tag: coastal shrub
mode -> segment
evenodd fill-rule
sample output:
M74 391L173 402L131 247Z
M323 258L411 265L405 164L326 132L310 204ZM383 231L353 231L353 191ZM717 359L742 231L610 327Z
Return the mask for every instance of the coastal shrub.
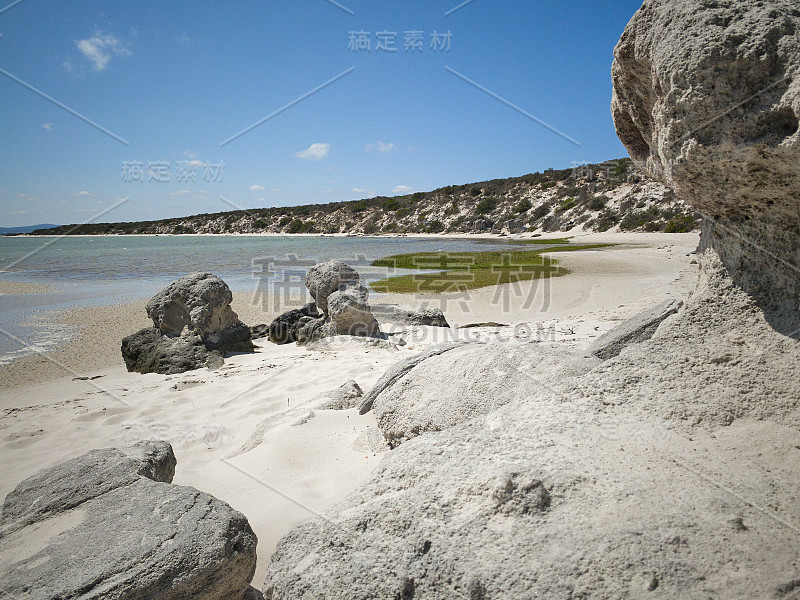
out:
M570 209L576 206L577 202L577 198L573 197L569 197L562 201L559 206L557 210L561 211L565 211Z
M494 211L497 207L498 202L496 198L490 197L482 200L477 204L476 208L476 212L480 215L484 215Z
M629 212L625 215L620 224L620 228L624 230L634 230L644 226L648 223L658 219L659 215L659 210L655 207L650 207L652 208L642 211L635 211Z
M401 203L397 199L393 198L388 198L382 202L382 209L388 212L392 212L396 211L402 207Z
M532 205L529 199L526 198L521 200L516 206L514 210L518 213L524 213L528 211L532 206Z
M279 222L279 227L284 227L288 225L292 222L292 218L288 216L283 216Z
M644 230L647 232L659 232L663 231L665 227L665 223L660 220L656 221L647 222L644 226Z
M685 233L694 230L697 226L697 218L692 214L682 214L673 218L665 224L664 231L667 233Z
M445 215L448 216L454 215L458 213L459 211L458 206L454 204L451 204L445 211Z
M411 209L407 207L403 207L399 209L395 213L398 218L403 218L411 214Z
M434 220L429 223L426 228L426 233L438 233L442 232L445 228L444 224L438 220Z
M595 227L598 232L604 232L615 226L619 221L619 214L610 209L604 209L598 216L595 222Z
M254 224L255 227L261 229L268 227L268 222L263 219L257 219Z
M396 222L392 221L389 222L384 224L383 227L383 232L386 233L392 233L397 231L398 230L398 226Z
M422 192L415 192L411 197L411 201L416 203L426 198L426 193Z
M312 221L305 222L300 219L294 219L290 224L288 229L288 233L296 234L301 233L309 233L313 232L314 225Z
M602 210L606 205L608 198L602 195L598 196L594 196L589 204L589 210L595 211Z
M474 197L480 195L481 191L482 190L478 187L472 187L470 190L470 195Z
M551 207L549 203L544 203L535 208L532 214L532 220L535 221L540 219L549 214L551 210Z
M558 190L557 195L558 198L571 197L577 197L580 193L582 189L578 186L565 186Z
M364 211L368 208L365 201L361 200L362 201L357 201L350 204L350 210L355 213L359 213Z

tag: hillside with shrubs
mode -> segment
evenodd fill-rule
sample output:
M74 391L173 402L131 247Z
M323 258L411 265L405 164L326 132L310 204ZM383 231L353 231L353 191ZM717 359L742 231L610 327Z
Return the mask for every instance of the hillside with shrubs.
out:
M548 170L518 177L443 187L429 192L419 192L403 196L379 197L337 203L241 210L152 221L69 225L33 232L37 234L233 234L237 233L292 234L435 234L458 233L540 233L589 231L600 232L609 231L688 232L698 228L701 220L671 190L639 173L630 159L620 159L562 170Z

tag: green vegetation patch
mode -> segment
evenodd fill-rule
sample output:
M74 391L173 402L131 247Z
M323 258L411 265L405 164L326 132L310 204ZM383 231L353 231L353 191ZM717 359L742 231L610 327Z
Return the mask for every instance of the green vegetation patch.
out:
M435 270L435 273L423 273L391 277L371 283L369 288L380 293L434 293L457 292L497 285L565 275L569 270L560 266L557 260L542 255L549 252L563 252L607 247L614 244L603 244L571 245L566 238L552 240L526 240L522 243L545 245L560 244L555 246L533 250L505 250L455 253L447 252L431 252L394 255L373 261L372 266L414 270Z

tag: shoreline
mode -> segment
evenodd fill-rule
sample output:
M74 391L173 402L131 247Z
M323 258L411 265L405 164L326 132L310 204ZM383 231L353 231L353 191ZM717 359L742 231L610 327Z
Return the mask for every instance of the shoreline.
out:
M574 241L618 244L604 249L554 253L550 255L571 272L557 281L533 280L475 289L464 292L447 292L440 294L371 294L372 302L397 304L415 308L426 306L442 308L451 324L462 325L476 322L537 323L576 316L574 312L582 310L596 311L614 295L609 287L597 281L616 277L627 277L625 285L641 286L637 279L652 277L657 270L647 266L652 257L671 257L667 246L677 246L687 268L690 260L686 255L696 248L698 234L592 234L573 236ZM115 368L124 366L119 349L121 338L151 324L143 308L149 296L116 304L57 310L37 311L34 323L49 321L61 327L70 327L76 332L73 338L51 350L17 358L0 368L0 390L19 388L71 376L88 376L107 367ZM247 325L267 324L281 312L266 311L253 304L254 291L234 291L233 309ZM18 293L52 293L53 286L7 282L0 279L0 288L26 290ZM642 301L633 303L646 308Z

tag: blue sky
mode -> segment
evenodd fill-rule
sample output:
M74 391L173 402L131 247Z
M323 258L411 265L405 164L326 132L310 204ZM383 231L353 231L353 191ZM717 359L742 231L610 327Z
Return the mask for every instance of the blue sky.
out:
M583 161L595 162L627 155L616 137L610 115L612 50L627 22L642 2L635 0L551 2L473 0L452 13L460 0L397 3L380 0L295 0L291 2L152 2L21 0L0 13L0 226L155 219L205 212L358 199L524 174ZM369 41L370 51L349 46L352 38ZM238 137L232 137L290 104L286 109Z

